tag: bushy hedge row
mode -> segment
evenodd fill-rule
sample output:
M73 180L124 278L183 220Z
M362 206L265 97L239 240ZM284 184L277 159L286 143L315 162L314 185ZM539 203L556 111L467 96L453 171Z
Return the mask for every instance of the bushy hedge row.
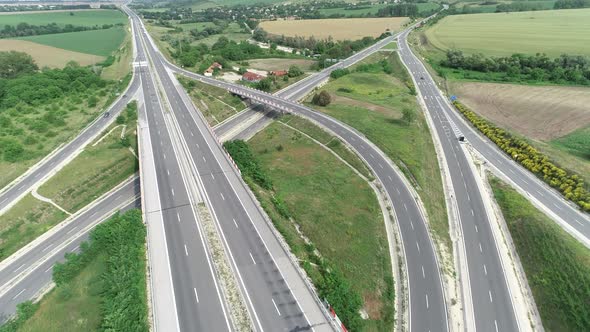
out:
M524 140L514 136L484 119L459 102L455 101L454 105L476 128L490 139L513 159L545 181L546 183L560 191L567 199L573 201L585 211L590 211L590 194L584 186L584 182L579 176L557 166L549 160L547 156L541 153Z
M53 279L58 286L68 282L78 275L83 268L100 254L105 254L108 258L106 262L106 271L102 277L103 286L102 299L102 315L101 330L110 331L147 331L148 327L145 270L145 227L142 221L140 210L132 210L122 214L117 214L106 222L97 226L90 235L90 242L82 245L80 254L68 254L64 263L55 265L53 272Z
M272 183L270 179L262 170L258 162L255 158L247 144L242 140L232 140L224 143L224 147L231 156L241 171L243 175L249 177L264 189L268 190L272 189Z

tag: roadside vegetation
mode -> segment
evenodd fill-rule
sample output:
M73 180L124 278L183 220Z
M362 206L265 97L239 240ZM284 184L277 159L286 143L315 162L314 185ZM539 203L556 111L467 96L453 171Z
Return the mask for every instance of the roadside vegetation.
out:
M522 264L534 297L545 331L585 331L590 330L590 310L587 302L590 297L590 251L539 210L532 205L523 197L507 185L496 178L491 178L490 182L497 202L501 209Z
M331 102L325 107L308 104L318 110L344 122L362 132L368 139L379 147L402 171L421 197L427 211L431 230L438 243L442 245L447 253L451 253L451 244L439 166L431 136L424 116L416 102L415 89L397 54L379 53L366 59L351 69L333 71L331 81L322 88L331 95Z
M60 222L67 218L67 214L61 211L52 205L34 198L31 194L27 194L7 211L0 216L0 261L5 259Z
M514 136L482 118L457 101L454 104L458 111L476 127L481 132L513 159L519 163L549 185L562 193L566 199L570 200L575 203L584 211L590 211L590 193L585 186L583 181L579 175L570 172L556 165L546 156L527 143L527 141Z
M276 121L248 141L230 141L224 145L242 171L242 175L279 231L285 239L318 290L320 297L328 300L350 331L380 331L392 329L394 320L394 287L387 239L380 208L373 191L368 184L331 153L299 132ZM325 143L334 138L301 118L289 117L281 120ZM363 320L358 311L366 313L369 319ZM358 165L363 163L353 155L356 160L350 163Z
M131 102L112 125L105 130L94 142L90 144L73 160L43 185L39 188L38 193L50 199L69 212L73 213L90 203L103 194L113 188L138 171L136 128L137 114L137 103Z
M0 69L0 187L4 187L28 168L61 144L76 136L82 128L98 116L116 97L117 93L126 87L130 77L118 82L104 80L90 68L81 67L72 62L63 69L46 69L39 71L33 59L24 53L12 52Z
M374 179L371 172L360 158L351 150L338 138L331 135L319 127L307 120L296 116L287 114L280 117L278 121L303 133L311 137L331 150L350 165L363 176L370 181Z
M0 331L38 331L42 330L59 331L148 331L148 313L145 272L146 266L145 227L141 218L141 210L132 210L122 214L117 214L107 221L97 226L91 233L89 241L80 246L80 254L68 253L64 263L58 263L53 270L53 277L56 287L37 304L26 302L19 306L19 316L0 327Z
M190 96L194 104L204 115L209 125L214 126L222 122L226 119L244 109L246 105L239 97L230 93L223 89L203 83L178 75L177 78Z
M123 181L136 172L138 168L138 161L129 148L136 149L136 104L132 102L122 114L121 120L111 126L73 160L38 189L38 193L51 200L70 213L74 213ZM68 215L52 205L41 201L28 194L5 213L0 216L0 261L9 256L68 217ZM113 131L97 144L93 146L102 137L113 129ZM121 139L122 130L124 134Z

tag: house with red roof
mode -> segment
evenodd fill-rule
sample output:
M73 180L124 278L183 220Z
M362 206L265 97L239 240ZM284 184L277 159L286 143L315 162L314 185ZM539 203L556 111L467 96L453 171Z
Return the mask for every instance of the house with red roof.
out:
M247 71L247 72L242 75L242 79L243 81L254 82L258 82L266 77L263 76L252 72Z

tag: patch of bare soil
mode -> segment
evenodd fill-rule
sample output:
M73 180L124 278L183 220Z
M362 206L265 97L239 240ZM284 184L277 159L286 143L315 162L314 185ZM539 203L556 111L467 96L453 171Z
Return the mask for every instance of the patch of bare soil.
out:
M452 91L457 95L460 101L485 118L500 126L532 139L546 141L566 135L577 129L590 125L590 88L561 86L533 86L509 84L462 82L454 82L451 86Z

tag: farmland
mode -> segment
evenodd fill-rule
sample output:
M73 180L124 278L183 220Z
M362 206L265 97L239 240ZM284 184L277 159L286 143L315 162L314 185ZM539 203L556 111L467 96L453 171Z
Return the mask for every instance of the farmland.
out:
M39 67L62 68L70 61L74 61L83 66L89 65L98 62L103 61L105 58L101 56L71 51L60 48L50 46L36 43L26 40L0 39L0 52L3 51L18 50L31 55Z
M559 165L581 175L590 184L590 130L587 129L590 124L590 112L587 107L590 102L590 89L583 87L551 86L532 86L508 84L465 82L449 82L452 93L458 96L461 101L475 112L503 128L517 135L526 137L535 148L548 155Z
M401 17L394 17L390 18L359 18L337 19L297 20L289 20L265 21L260 23L260 27L271 34L278 35L308 37L313 37L317 39L326 39L331 37L335 40L357 40L367 36L376 37L387 31L398 31L408 20L408 18Z
M119 48L125 38L126 31L124 27L116 27L108 29L93 30L77 32L32 36L19 38L21 40L25 40L45 45L61 48L67 50L101 56L107 56Z
M46 25L51 23L55 23L61 26L68 24L76 26L91 26L107 24L113 25L118 24L127 24L127 16L118 10L79 10L77 11L72 11L25 13L12 13L9 15L2 15L0 19L2 26L9 25L13 26L22 23L26 23L30 25Z
M587 106L590 102L590 89L582 87L550 86L532 86L509 84L462 82L458 83L452 82L452 91L460 98L463 103L484 117L500 126L511 130L518 134L526 136L535 140L549 140L566 135L580 128L590 125L590 111Z
M320 13L327 16L334 15L355 16L368 15L372 15L376 14L378 10L384 8L391 4L376 4L369 6L359 6L363 8L353 9L348 9L343 7L337 8L325 8L319 9ZM437 3L431 2L424 3L416 3L419 13L429 12L436 9L440 7Z
M440 50L455 48L468 53L476 53L481 52L487 55L504 56L516 53L535 54L541 51L554 58L564 53L575 55L590 55L590 19L590 9L577 9L575 10L559 10L528 12L498 13L447 16L425 32L428 42Z

